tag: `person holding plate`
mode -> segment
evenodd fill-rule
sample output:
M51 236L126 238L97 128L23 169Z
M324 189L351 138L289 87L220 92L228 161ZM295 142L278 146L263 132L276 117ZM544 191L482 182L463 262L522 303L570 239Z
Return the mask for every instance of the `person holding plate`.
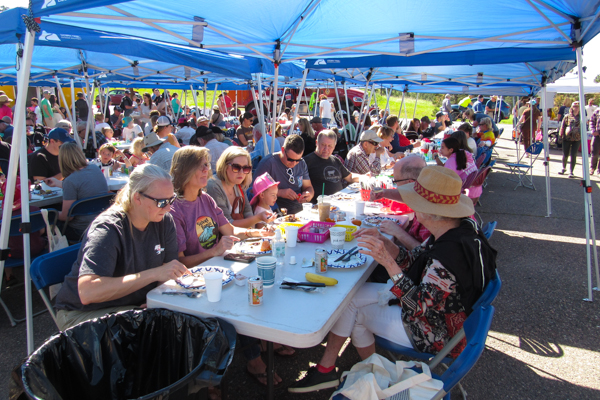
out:
M304 393L336 386L340 383L334 366L339 352L350 335L361 358L365 359L375 352L375 334L400 345L426 353L436 354L459 332L477 300L482 294L488 282L494 277L496 252L489 244L473 220L469 218L474 212L473 202L466 196L461 194L462 181L454 171L440 166L431 166L423 169L416 182L400 186L398 190L405 203L415 211L419 220L433 234L424 243L409 251L395 246L387 246L376 234L365 234L368 230L359 230L354 234L361 248L360 253L371 256L387 270L392 284L367 282L360 288L329 333L325 352L316 367L311 367L304 378L289 387L288 391L294 393ZM450 353L451 357L457 357L466 345L462 341Z
M57 325L64 330L81 322L111 313L145 306L147 293L161 283L188 274L189 270L178 260L175 224L169 212L170 206L175 199L170 176L158 166L146 164L136 168L130 175L129 182L119 191L112 206L97 217L84 235L77 259L56 297Z

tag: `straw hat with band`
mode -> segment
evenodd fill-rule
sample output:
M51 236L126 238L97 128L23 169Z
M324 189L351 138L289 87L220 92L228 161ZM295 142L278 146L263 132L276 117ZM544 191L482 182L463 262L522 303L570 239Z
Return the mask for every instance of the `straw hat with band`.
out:
M447 168L439 166L428 166L422 170L416 182L398 187L398 190L402 197L402 199L413 211L429 214L453 218L461 218L468 217L474 214L474 208L472 200L465 195L461 194L462 186L462 181L458 175L453 171Z

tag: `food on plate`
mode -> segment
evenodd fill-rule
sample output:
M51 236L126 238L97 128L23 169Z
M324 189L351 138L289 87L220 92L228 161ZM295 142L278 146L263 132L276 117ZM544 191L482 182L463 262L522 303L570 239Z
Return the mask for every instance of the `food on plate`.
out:
M282 215L287 215L287 209L285 208L280 208L280 211Z
M292 215L287 215L283 217L281 217L281 220L285 222L296 222L300 221L300 218L296 217L295 215L291 214Z
M269 241L265 239L265 240L262 241L260 250L263 251L271 251L271 245Z
M310 282L317 283L323 283L327 286L333 286L337 284L338 282L336 279L312 273L307 272L305 275L305 279Z
M362 221L361 221L357 219L354 219L350 222L353 222L351 223L359 227L362 225Z

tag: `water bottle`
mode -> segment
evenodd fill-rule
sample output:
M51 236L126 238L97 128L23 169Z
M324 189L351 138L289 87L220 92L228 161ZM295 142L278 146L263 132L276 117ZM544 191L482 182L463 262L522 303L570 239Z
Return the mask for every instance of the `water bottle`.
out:
M278 266L282 266L284 264L285 254L285 243L281 236L281 232L278 228L276 231L275 238L272 243L273 255L276 257Z

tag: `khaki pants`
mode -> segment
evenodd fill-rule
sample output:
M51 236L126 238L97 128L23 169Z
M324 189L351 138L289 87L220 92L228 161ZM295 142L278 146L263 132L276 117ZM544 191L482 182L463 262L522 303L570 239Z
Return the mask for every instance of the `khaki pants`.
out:
M51 117L47 118L44 118L44 125L50 128L54 128L55 126L55 122L53 118Z
M131 310L140 306L128 305L121 306L89 311L83 311L73 310L75 311L58 310L57 315L57 324L62 332L63 331L82 322L102 317L110 313L115 313L117 312Z

